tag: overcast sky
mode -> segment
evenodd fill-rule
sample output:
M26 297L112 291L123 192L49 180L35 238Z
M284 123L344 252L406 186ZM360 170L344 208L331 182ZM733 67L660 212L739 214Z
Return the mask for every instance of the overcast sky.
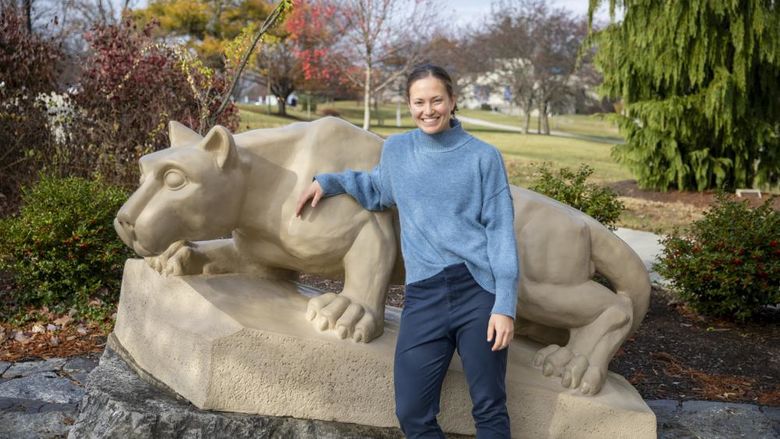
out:
M447 7L456 11L458 15L469 17L474 17L484 15L490 11L491 1L467 0L446 0ZM582 15L586 14L588 7L588 0L547 0L548 5L556 7L561 7Z
M484 15L490 12L490 5L494 2L490 1L470 0L445 0L447 10L452 13L458 24L479 23ZM555 8L563 8L583 17L587 14L589 0L547 0L548 6ZM608 20L608 13L606 7L602 6L596 14L597 19Z
M486 14L490 11L490 5L494 2L485 0L444 0L445 10L453 15L458 24L467 24L471 22L478 22ZM588 4L589 0L547 0L548 5L556 7L561 7L569 10L576 14L583 15L587 14ZM132 2L135 7L145 7L147 0L136 0ZM599 11L598 17L606 19L608 16L606 11ZM123 0L110 0L117 4L121 4Z

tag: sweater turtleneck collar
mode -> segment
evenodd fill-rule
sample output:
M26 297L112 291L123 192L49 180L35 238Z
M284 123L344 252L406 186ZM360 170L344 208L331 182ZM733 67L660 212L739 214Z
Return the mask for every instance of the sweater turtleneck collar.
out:
M413 130L413 139L415 144L423 151L441 152L451 151L456 149L468 142L472 138L469 134L465 132L459 120L453 117L450 121L451 127L444 131L434 134L428 134L419 129Z

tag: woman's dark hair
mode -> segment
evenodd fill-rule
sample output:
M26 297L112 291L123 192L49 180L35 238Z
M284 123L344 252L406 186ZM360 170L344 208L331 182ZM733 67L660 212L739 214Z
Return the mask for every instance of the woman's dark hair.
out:
M444 84L449 97L454 100L453 82L446 70L439 66L429 63L416 65L407 77L406 88L406 94L407 102L410 98L410 91L412 84L418 80L432 76L438 79ZM458 108L456 103L452 113L454 115Z

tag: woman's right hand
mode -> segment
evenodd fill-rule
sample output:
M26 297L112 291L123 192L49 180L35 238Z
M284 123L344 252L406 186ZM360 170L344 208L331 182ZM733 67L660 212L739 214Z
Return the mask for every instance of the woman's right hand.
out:
M312 198L311 207L315 208L319 201L323 196L323 190L318 182L315 179L308 187L304 192L302 192L298 200L295 215L296 217L300 217L303 209L308 200Z

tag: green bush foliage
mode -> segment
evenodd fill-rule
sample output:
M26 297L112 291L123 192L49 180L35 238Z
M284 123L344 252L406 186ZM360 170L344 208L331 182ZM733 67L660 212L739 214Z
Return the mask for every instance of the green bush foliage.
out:
M593 168L583 163L576 172L566 167L560 168L556 174L550 169L548 164L542 164L536 168L541 175L537 182L530 189L548 196L577 209L594 218L612 230L616 229L615 224L625 207L621 201L617 199L617 195L612 189L585 181L593 174Z
M694 222L687 233L683 235L678 231L663 239L664 249L656 268L660 274L670 280L683 299L700 313L743 321L751 317L756 310L763 306L780 303L780 214L771 207L771 199L756 209L750 208L745 201L739 202L720 195L712 208L707 211L702 219Z
M73 177L67 178L43 177L38 183L23 189L21 210L17 215L0 221L0 270L13 274L16 287L11 292L11 300L18 313L29 307L46 307L59 313L74 308L79 315L99 321L111 314L118 299L123 263L131 254L116 235L112 225L113 217L128 196L123 190L108 185L100 180L87 180ZM12 314L13 310L6 309L3 313Z

